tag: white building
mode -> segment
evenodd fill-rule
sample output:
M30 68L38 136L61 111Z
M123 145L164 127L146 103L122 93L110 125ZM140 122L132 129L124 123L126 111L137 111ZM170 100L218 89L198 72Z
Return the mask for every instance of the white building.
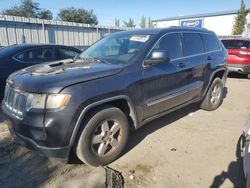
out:
M204 28L214 31L217 35L222 36L228 36L232 35L232 31L235 18L236 14L237 15L238 11L224 11L222 12L218 12L212 13L202 14L183 16L171 17L163 19L155 20L153 20L154 27L158 28L162 28L172 26L190 26ZM247 17L247 23L245 29L244 35L246 36L250 36L250 12Z

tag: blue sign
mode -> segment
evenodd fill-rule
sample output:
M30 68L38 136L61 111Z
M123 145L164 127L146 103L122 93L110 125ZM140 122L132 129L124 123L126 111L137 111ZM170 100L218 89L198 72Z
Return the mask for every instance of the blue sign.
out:
M191 20L181 20L180 23L181 26L185 26L194 27L202 28L203 26L203 19L193 19Z

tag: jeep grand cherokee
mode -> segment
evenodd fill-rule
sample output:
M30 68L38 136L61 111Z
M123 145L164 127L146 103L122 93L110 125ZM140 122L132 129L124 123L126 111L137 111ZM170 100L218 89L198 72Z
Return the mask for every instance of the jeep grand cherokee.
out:
M134 30L115 33L102 39L90 47L71 62L61 61L34 66L24 69L12 74L7 80L4 99L2 103L2 109L9 127L10 131L17 140L29 148L51 157L68 158L70 153L74 152L80 160L92 166L106 165L115 160L124 148L129 137L130 130L134 130L152 120L191 103L200 103L202 109L209 110L216 110L223 101L223 89L225 85L227 74L226 62L227 52L214 33L208 30L183 27L171 27L163 29L154 29Z

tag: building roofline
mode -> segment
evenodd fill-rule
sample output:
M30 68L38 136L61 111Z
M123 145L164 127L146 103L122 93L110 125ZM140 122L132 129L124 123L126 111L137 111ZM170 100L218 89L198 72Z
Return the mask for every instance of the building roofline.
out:
M221 16L226 15L230 15L237 14L238 12L238 10L233 10L231 11L223 11L210 13L198 14L188 15L184 16L186 15L180 16L170 17L163 19L152 20L152 22L167 21L175 20L188 19L197 18L206 17ZM247 9L247 12L250 12L250 9Z

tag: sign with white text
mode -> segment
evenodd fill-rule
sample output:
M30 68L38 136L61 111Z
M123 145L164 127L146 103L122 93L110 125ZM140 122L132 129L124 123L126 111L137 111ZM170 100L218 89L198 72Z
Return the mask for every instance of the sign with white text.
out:
M190 20L181 20L180 22L180 26L196 27L201 28L203 27L203 19L194 19Z

